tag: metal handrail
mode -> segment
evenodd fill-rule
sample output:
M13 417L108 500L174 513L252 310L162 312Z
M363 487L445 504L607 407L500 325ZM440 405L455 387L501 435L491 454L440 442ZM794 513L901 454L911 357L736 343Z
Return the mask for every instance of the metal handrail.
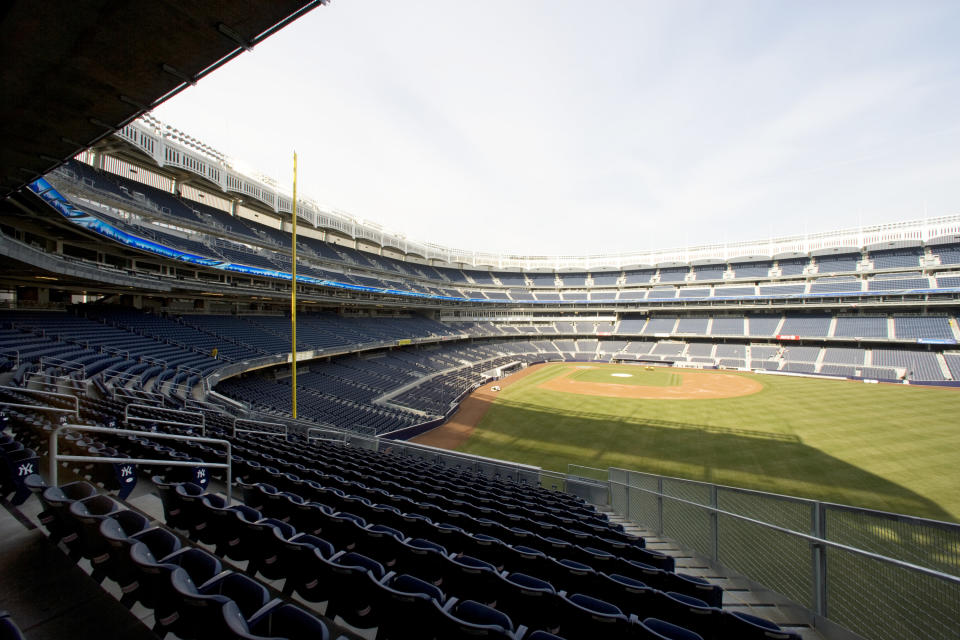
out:
M135 417L126 418L126 422L146 422L154 424L158 426L167 426L191 428L199 428L202 436L206 435L205 425L202 425L194 423L186 423L174 421L167 421L144 417Z
M75 409L56 407L52 407L40 405L33 405L20 403L16 403L4 401L0 401L0 406L22 409L26 409L44 411L48 411L56 413L74 414L79 420L79 415Z
M71 370L75 372L77 371L81 372L83 378L86 379L85 369L84 365L74 362L50 356L42 356L39 362L40 368L40 372L44 372L45 366L63 368Z
M56 397L71 400L74 405L74 409L72 410L79 418L79 401L78 397L74 395L43 391L39 390L18 387L4 386L0 386L0 390L7 390L22 393L30 393L45 396Z
M278 423L262 422L246 419L239 419L234 417L232 428L232 437L236 437L237 432L245 433L271 435L274 436L279 435L283 435L286 440L289 432L289 425ZM238 423L248 423L252 425L271 426L277 427L280 429L271 431L267 430L245 429L237 429Z
M121 386L115 386L113 389L113 399L117 400L118 396L122 396L126 399L133 399L140 403L151 402L163 403L163 395L138 389L132 389Z
M202 412L195 412L138 404L127 404L124 409L124 422L149 420L166 424L175 424L179 426L184 425L194 427L200 426L205 434L205 414ZM131 408L136 408L147 409L153 411L160 411L193 417L200 416L200 421L199 425L195 423L182 423L145 418L134 416L132 419L129 414Z
M226 470L227 507L232 504L232 448L229 441L222 439L153 432L82 425L65 424L57 427L51 434L49 440L49 471L50 481L53 486L58 486L59 461L99 463L124 463L187 467L221 468ZM148 436L152 438L200 442L226 445L226 463L221 463L135 458L66 455L58 454L58 436L65 429L79 431L125 435Z
M308 441L313 440L319 440L336 441L341 440L345 441L348 434L346 431L330 429L325 427L309 427L306 432L306 438ZM320 436L311 436L311 432L332 433L341 436L340 438L324 438Z
M811 534L807 534L721 509L717 507L702 504L674 496L658 491L630 485L614 480L607 480L612 485L617 485L630 490L636 490L662 498L666 498L680 503L696 507L715 514L730 517L806 540L812 544L826 546L846 551L899 567L960 585L960 577L872 552L822 538Z
M26 385L34 384L49 388L60 388L60 386L65 386L78 392L85 389L84 381L73 379L68 374L54 377L52 381L39 379L47 376L47 373L37 371L27 372L24 376L24 388L30 388Z

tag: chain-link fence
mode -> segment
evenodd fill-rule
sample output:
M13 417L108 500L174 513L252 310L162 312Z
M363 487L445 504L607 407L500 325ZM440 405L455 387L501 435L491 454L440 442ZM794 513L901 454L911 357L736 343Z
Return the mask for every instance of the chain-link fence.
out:
M705 483L613 468L609 470L607 502L615 512L650 530L674 540L808 609L813 620L824 618L870 640L958 640L960 630L960 525ZM583 480L596 481L593 469Z

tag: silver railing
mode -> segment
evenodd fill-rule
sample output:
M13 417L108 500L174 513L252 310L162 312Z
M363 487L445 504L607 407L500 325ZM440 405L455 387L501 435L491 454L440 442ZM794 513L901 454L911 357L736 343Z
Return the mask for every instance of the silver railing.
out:
M318 440L336 442L346 442L348 433L343 430L330 429L325 427L309 427L306 431L305 436L308 441ZM329 437L324 434L333 434L333 437Z
M242 433L257 434L275 436L281 435L286 439L288 435L288 427L286 424L265 422L254 420L244 419L233 417L232 432L231 437L235 438L237 433ZM262 427L276 427L273 429L265 429ZM244 428L245 425L254 428Z
M23 388L33 388L40 387L40 390L51 389L61 390L66 389L76 393L85 391L86 387L85 381L75 379L66 374L59 376L53 376L48 372L32 371L25 374L23 380Z
M154 423L158 425L166 425L178 427L195 428L199 428L204 436L206 432L206 417L203 412L187 411L156 406L137 404L127 404L124 409L124 422L128 424L132 422L145 422ZM152 412L164 412L178 416L194 417L199 417L200 423L191 423L174 420L167 420L144 416L130 416L131 409L141 409L148 410Z
M960 627L960 525L914 517L615 468L608 469L606 498L598 496L600 503L608 502L613 511L636 523L709 558L716 565L743 576L788 599L809 613L809 623L825 629L840 627L872 640L957 640ZM589 483L600 483L596 469L571 467L570 473Z
M79 400L77 396L73 395L26 388L22 387L0 386L0 390L4 390L16 393L31 395L49 398L57 398L70 401L74 408L61 410L55 407L48 407L7 402L0 403L6 406L21 408L37 409L57 412L72 413L79 418Z
M114 400L128 400L141 404L149 402L156 403L154 406L162 407L164 404L164 398L162 394L146 391L139 389L133 389L122 386L116 386L112 388Z
M72 373L79 373L81 379L86 379L85 366L75 362L49 356L42 356L39 362L39 373L48 373L48 369L60 369L67 372L59 375L68 375Z
M51 486L58 486L59 462L111 463L126 464L143 464L161 466L200 467L218 469L225 469L227 505L232 504L232 450L228 440L166 433L146 432L137 430L119 429L82 425L64 424L56 428L51 434L49 440L49 475ZM226 445L226 463L161 459L156 459L71 455L63 455L58 452L59 436L61 432L67 430L100 433L115 435L130 435L143 437L209 443Z

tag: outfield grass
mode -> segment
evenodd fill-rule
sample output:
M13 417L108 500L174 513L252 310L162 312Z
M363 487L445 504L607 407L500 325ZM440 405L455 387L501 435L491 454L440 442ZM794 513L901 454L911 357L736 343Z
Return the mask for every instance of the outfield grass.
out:
M631 385L638 386L654 386L661 387L680 386L681 378L675 371L661 367L657 367L647 371L644 367L633 365L619 366L613 365L598 367L579 365L585 368L579 368L569 376L573 379L584 382Z
M758 394L727 399L684 401L613 398L564 393L538 388L538 384L564 373L564 365L545 367L505 388L461 451L517 461L565 472L568 463L607 468L613 466L953 521L960 521L960 390L901 386L738 373L758 380L764 387Z

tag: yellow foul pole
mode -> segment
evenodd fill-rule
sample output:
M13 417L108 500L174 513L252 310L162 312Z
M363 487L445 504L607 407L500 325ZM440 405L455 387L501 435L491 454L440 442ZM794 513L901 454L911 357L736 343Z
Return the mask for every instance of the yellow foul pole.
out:
M293 160L293 187L292 210L292 255L291 308L292 362L292 418L297 419L297 349L296 328L297 306L296 302L297 280L297 155L294 151Z

